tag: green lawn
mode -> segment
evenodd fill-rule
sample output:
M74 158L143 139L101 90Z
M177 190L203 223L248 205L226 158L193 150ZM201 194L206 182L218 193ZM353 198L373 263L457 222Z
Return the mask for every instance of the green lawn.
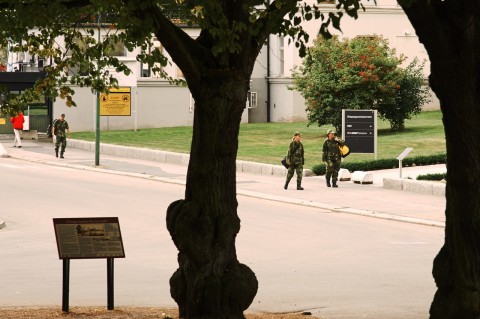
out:
M274 164L279 164L280 159L286 154L291 137L295 131L300 131L303 135L302 142L305 148L305 165L308 169L321 162L321 146L325 137L328 126L321 127L313 126L307 127L306 122L295 122L293 123L260 123L242 124L240 129L238 159ZM408 156L427 155L432 154L445 153L445 138L442 121L442 115L440 111L421 112L422 113L407 121L405 131L398 133L392 133L389 129L389 122L378 120L378 131L377 158L395 158L407 147L414 148ZM145 129L135 131L102 131L100 136L102 143L116 144L184 153L188 153L190 149L192 131L192 127L171 127L173 128ZM351 154L344 160L354 162L374 159L374 154ZM93 141L95 137L93 132L72 133L72 138Z

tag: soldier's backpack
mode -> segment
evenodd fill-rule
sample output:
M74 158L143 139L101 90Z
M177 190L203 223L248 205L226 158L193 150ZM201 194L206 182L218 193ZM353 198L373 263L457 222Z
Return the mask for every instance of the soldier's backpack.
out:
M59 119L55 119L52 123L52 124L48 126L47 131L47 135L48 137L52 137L52 126L54 130L54 131L53 135L57 135L57 129L58 131L56 124L58 120Z

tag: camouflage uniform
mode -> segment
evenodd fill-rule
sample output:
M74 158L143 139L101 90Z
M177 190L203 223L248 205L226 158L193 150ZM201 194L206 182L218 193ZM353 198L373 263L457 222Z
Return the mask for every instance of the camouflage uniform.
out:
M63 157L63 153L65 152L66 144L67 144L66 139L66 132L69 128L68 122L64 120L57 120L54 125L54 129L56 130L56 134L55 151L57 158L58 156L58 151L61 144L61 148L60 152L62 159Z
M302 142L296 142L294 139L290 144L287 156L287 160L290 165L287 174L286 182L284 188L287 189L288 185L294 174L296 171L297 177L297 190L304 190L301 186L302 179L303 175L304 155L304 148Z
M323 144L322 153L322 160L326 166L326 178L327 186L329 187L331 186L330 182L330 178L331 178L333 186L337 187L338 172L340 168L341 162L341 155L339 149L339 145L342 146L344 145L344 141L335 137L333 140L326 138Z

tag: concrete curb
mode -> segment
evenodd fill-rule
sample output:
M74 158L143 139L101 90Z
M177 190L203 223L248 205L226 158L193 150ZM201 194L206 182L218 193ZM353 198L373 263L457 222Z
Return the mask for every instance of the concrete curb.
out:
M0 157L5 158L11 157L10 156L5 149L2 143L0 141Z
M435 183L424 181L419 181L410 179L394 178L383 178L383 187L388 189L412 192L420 194L440 196L445 196L445 190L446 184L442 183Z
M189 162L189 154L184 154L164 151L122 146L109 144L100 143L100 153L105 154L123 157L155 161L173 164L188 166ZM287 171L282 165L273 165L246 161L236 160L236 170L239 172L265 175L286 176ZM95 143L86 141L72 139L68 139L67 142L70 147L93 152L95 151ZM304 176L314 176L313 172L309 169L304 169Z

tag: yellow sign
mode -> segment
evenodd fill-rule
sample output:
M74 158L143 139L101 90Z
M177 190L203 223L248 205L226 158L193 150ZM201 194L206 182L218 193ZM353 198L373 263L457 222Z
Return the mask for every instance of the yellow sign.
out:
M100 116L131 116L131 87L121 87L118 89L114 89L112 88L108 94L102 93L100 97Z
M5 125L6 123L6 118L0 118L0 125Z

